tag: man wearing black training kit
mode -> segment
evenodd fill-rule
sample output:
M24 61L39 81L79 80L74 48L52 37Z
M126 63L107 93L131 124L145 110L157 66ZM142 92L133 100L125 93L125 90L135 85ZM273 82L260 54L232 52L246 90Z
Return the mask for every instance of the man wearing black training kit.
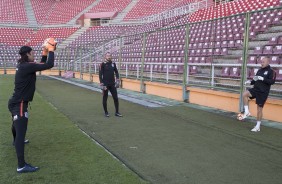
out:
M27 129L28 119L28 103L32 101L34 96L36 79L36 72L52 68L54 65L54 51L56 47L56 43L54 39L53 39L46 42L42 52L42 58L40 63L34 63L34 53L31 47L27 46L22 46L19 51L21 57L18 61L15 77L15 85L14 92L8 103L8 108L11 113L12 117L12 131L14 139L14 143L18 160L18 166L17 171L18 173L33 172L37 171L39 168L26 163L24 156L24 151L25 137Z
M243 93L244 109L243 119L247 118L250 114L249 109L249 99L256 99L257 109L257 123L255 127L250 131L255 132L259 132L263 113L262 113L264 105L268 97L270 90L271 86L275 83L276 78L276 74L274 70L269 65L270 61L269 57L263 57L261 61L261 67L254 76L252 81L249 80L244 83L254 85L254 87L248 90Z
M109 117L109 114L107 108L108 91L110 91L112 95L114 102L116 113L115 111L115 116L119 117L123 117L122 116L119 112L119 104L117 92L117 88L119 87L119 74L116 65L111 59L111 53L107 52L105 56L105 61L102 63L101 64L99 70L99 76L101 89L103 90L103 106L106 118L107 117ZM116 81L115 79L116 77Z

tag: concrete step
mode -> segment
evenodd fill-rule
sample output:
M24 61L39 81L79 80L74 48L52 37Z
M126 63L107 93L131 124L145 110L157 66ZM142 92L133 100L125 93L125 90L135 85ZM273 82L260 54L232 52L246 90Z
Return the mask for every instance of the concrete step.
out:
M37 21L35 17L34 11L33 10L32 5L30 1L31 0L24 0L24 3L27 16L28 21L28 25L34 27L38 26L37 25Z
M111 22L112 23L117 23L122 22L124 18L131 9L136 5L139 0L132 0L131 3L129 3L127 7L114 18Z
M250 41L249 44L249 49L253 49L258 46L262 46L267 44L269 42L267 41Z
M241 58L237 56L235 57L237 58L228 58L230 57L223 58L225 57L221 58L215 58L214 57L213 62L218 63L238 63L238 58Z
M264 33L260 33L258 34L256 39L254 40L261 41L267 41L273 37L281 36L282 34L282 24L278 24L280 25L276 25L271 27L266 31Z
M274 26L269 29L269 31L278 31L282 32L282 25L278 26Z
M63 49L67 46L78 37L88 29L88 27L83 27L81 28L74 33L65 40L59 45L58 46L59 49Z
M241 56L243 54L243 50L228 50L228 54L231 55L239 56L237 55Z

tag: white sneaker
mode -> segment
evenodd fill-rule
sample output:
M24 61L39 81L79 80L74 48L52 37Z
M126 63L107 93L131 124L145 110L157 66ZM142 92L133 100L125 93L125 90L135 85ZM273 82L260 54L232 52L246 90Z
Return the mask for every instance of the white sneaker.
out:
M244 113L242 117L242 120L245 119L251 115L250 112L248 113Z
M260 131L260 127L255 126L251 131L254 132L259 132Z

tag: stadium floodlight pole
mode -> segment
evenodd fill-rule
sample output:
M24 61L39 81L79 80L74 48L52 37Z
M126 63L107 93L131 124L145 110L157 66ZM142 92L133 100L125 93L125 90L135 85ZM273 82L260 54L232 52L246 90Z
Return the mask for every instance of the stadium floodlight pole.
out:
M143 35L143 39L142 54L141 68L141 72L140 85L140 91L143 93L145 93L145 86L143 77L144 67L145 53L146 39L147 35L146 31Z
M185 41L185 52L184 50L185 54L184 62L183 73L183 77L182 92L183 92L182 94L182 98L184 102L188 102L189 98L188 100L187 89L187 74L188 74L187 70L188 66L188 62L189 56L188 57L189 41L189 24L186 24L185 27L185 36L186 34Z
M71 49L70 46L68 50L68 47L66 51L67 51L67 70L70 70L70 65L69 67L70 63L70 53Z
M98 53L94 53L94 73L97 74L97 63L98 57Z
M250 12L248 12L247 11L245 20L244 35L243 50L243 54L242 73L241 77L240 92L239 110L241 113L243 110L243 93L246 89L245 85L244 84L245 79L246 81L247 65L247 60L249 45L249 34L250 16Z
M80 79L82 79L82 74L83 76L82 71L83 73L82 68L82 57L83 51L83 47L80 47L79 50L80 51L79 54L79 60L80 74Z
M61 52L63 56L62 55L63 61L62 66L62 70L65 71L66 64L65 61L65 50L64 48Z
M72 66L73 64L73 72L76 72L76 62L78 50L78 47L76 47L75 50L75 51L73 62Z
M118 65L118 69L120 70L121 69L122 55L122 39L124 38L120 37L119 40L119 52Z
M90 54L89 59L89 66L88 64L89 68L89 77L91 82L93 82L92 69L91 71L92 67L92 54Z
M210 88L213 89L214 89L215 85L214 87L215 80L214 78L215 74L214 71L215 73L215 66L213 64L214 58L214 54L212 54L211 59L212 57L211 62L211 66L210 81ZM218 20L219 19L213 19L215 20L211 20L211 24L212 26L210 31L211 35L210 40L215 40L216 36L216 28L217 28L216 24ZM214 42L211 42L211 44L209 44L209 47L214 50L215 49L215 45Z
M58 62L58 66L59 76L61 76L61 67L62 61L61 62L62 57L62 54L60 54L59 57Z
M64 56L65 56L64 59L65 57L64 62L64 71L65 73L68 68L68 57L67 59L68 55L68 50L67 49L68 48L64 49L64 53L65 51Z
M7 74L6 63L6 53L4 53L4 58L3 56L4 60L3 64L4 66L4 74Z

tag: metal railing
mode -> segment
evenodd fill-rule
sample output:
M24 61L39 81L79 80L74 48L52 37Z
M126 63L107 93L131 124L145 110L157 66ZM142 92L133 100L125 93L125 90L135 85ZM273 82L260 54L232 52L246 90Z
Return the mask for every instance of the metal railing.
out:
M195 86L220 90L229 91L242 94L244 90L251 86L245 86L244 83L247 79L252 79L255 72L260 66L260 60L262 56L277 56L279 60L282 56L273 50L278 43L273 45L271 53L264 51L265 45L269 45L272 37L278 38L282 37L282 24L281 20L282 16L282 7L274 8L244 13L216 19L180 25L173 27L167 27L143 33L131 34L117 38L112 44L96 47L90 43L86 48L78 47L65 49L57 54L55 69L66 71L70 70L76 72L93 74L97 74L99 65L103 60L103 56L106 51L111 51L113 60L117 65L123 78L132 78L140 80L140 91L144 91L144 81L155 81L176 84L182 86L183 92L183 100L187 100L187 86ZM276 82L271 88L270 95L282 99L282 79L278 78ZM277 72L277 76L281 76L282 72L282 65L281 61L277 62L271 61L271 67ZM0 67L9 68L8 59L3 60ZM255 48L259 44L262 48L261 53L258 53ZM241 108L242 102L239 107Z
M157 21L161 21L161 20L178 16L184 15L195 12L196 11L200 9L207 8L207 0L197 2L188 4L187 5L172 9L168 10L165 11L158 14L156 14L149 16L141 18L141 22L144 23L148 23Z

